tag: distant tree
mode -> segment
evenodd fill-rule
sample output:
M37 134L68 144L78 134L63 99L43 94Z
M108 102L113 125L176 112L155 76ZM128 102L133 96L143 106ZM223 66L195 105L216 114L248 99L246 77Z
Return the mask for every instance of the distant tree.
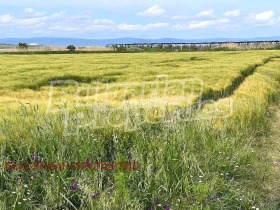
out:
M113 44L112 46L114 51L116 51L118 47L117 45Z
M19 49L21 49L26 50L28 47L27 43L19 43L18 45Z
M127 47L123 46L125 45L121 45L118 47L117 45L117 52L127 52Z
M68 45L66 49L68 49L70 51L75 51L76 47L73 45L69 45L69 47Z

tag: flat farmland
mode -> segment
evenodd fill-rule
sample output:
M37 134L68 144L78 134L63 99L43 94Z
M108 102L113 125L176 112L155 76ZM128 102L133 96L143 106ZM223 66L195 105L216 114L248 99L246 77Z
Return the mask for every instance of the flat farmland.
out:
M2 192L0 196L0 209L90 209L250 209L254 208L267 209L278 209L280 192L272 190L273 186L280 186L279 180L272 175L276 173L271 156L273 149L267 147L274 142L271 138L273 111L271 107L276 107L279 100L280 60L280 51L263 51L254 51L202 52L174 53L115 53L91 54L0 54L0 114L1 174ZM58 165L66 163L71 166L64 168ZM55 162L52 167L45 166ZM102 163L99 168L95 163Z
M79 82L79 86L85 87L100 87L99 94L104 92L106 84L110 84L110 87L116 87L113 91L117 91L118 84L122 87L138 87L144 83L156 83L158 79L162 81L182 80L187 79L196 79L200 80L199 84L193 94L200 93L201 81L203 84L203 91L206 92L210 90L217 91L221 91L232 85L233 81L250 68L261 64L264 60L277 55L278 51L262 51L258 52L250 51L248 52L217 52L187 53L158 53L120 54L93 54L71 55L1 55L0 77L1 81L0 88L0 92L1 102L12 105L20 99L24 102L31 102L34 104L45 103L48 98L49 87L51 81L60 80L73 80ZM173 94L168 94L168 96L181 94L178 91ZM136 98L142 93L140 92L133 94ZM72 88L72 93L69 89L70 97L76 89ZM128 98L133 100L133 97Z

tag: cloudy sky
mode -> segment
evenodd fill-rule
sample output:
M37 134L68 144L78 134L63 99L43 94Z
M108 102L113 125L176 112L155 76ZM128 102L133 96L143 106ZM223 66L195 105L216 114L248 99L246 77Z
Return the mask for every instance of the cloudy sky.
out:
M244 38L274 36L280 36L280 4L279 0L260 1L246 0L233 0L229 1L221 0L98 0L57 0L53 1L33 0L6 0L0 2L0 38L45 37L98 38L113 38L126 37L149 38L182 38L186 39L197 38Z

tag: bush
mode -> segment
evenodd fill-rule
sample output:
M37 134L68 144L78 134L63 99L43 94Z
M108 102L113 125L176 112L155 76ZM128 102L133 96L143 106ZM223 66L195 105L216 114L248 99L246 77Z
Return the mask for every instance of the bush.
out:
M77 48L73 45L69 45L66 49L68 49L69 51L73 51Z
M121 45L120 47L117 47L117 52L127 52L127 48L125 46Z
M27 43L19 43L18 45L19 49L27 49L28 47Z

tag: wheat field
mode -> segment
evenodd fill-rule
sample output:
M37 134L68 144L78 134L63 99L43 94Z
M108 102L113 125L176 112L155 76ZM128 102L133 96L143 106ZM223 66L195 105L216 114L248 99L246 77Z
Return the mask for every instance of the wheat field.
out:
M179 209L277 209L277 194L271 195L275 200L267 199L267 187L273 185L275 180L269 178L273 170L267 151L263 149L262 144L270 133L272 112L268 109L278 102L278 94L280 74L280 51L263 51L192 52L152 53L129 53L24 55L0 54L0 112L1 174L2 192L0 196L0 209ZM82 170L39 170L33 167L28 170L14 167L16 163L24 162L56 163L81 162L86 164ZM136 170L92 170L90 162L137 162L140 167Z

